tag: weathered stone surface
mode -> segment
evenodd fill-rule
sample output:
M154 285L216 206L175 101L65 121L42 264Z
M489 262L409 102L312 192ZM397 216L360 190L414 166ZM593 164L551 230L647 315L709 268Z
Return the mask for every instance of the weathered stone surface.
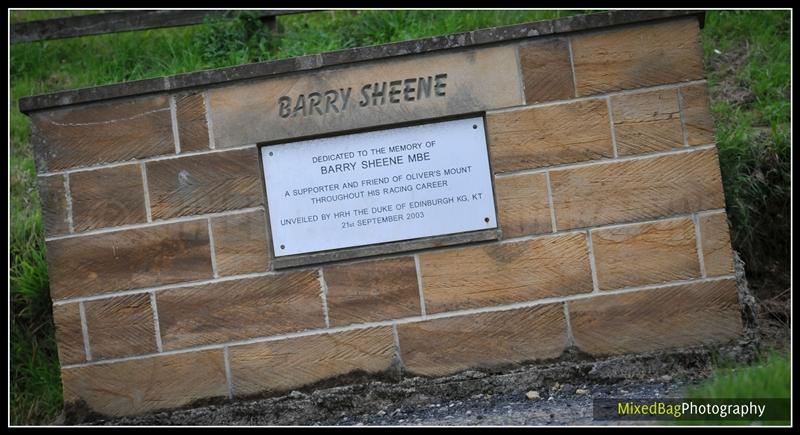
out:
M73 225L76 232L128 224L143 223L147 221L143 183L140 164L127 165L88 171L75 172L70 175L70 190L72 198Z
M212 350L151 357L121 362L62 369L62 381L64 388L64 396L66 404L82 400L94 411L105 415L114 416L130 415L186 405L200 399L228 396L228 390L225 371L223 349Z
M321 297L321 290L317 271L305 271L220 282L211 284L160 291L156 295L163 349L170 350L206 344L218 343L325 327Z
M19 108L21 112L29 115L34 111L87 103L123 97L128 97L148 93L154 93L166 90L166 82L163 77L130 81L91 88L85 88L61 91L53 93L19 98Z
M327 302L329 319L331 326L341 326L349 324L393 319L421 315L420 301L416 268L414 257L404 257L394 259L363 262L345 265L325 267L323 271L327 290Z
M85 313L90 346L93 360L121 357L157 352L153 312L150 303L150 295L146 293L85 302Z
M567 302L572 332L577 346L583 351L596 355L614 354L632 352L645 352L677 347L719 343L739 337L742 329L741 318L735 281L730 279L639 291L621 294L601 296Z
M547 187L547 175L543 173L537 173L495 178L495 190L499 223L504 238L509 238L542 233L547 233L553 231Z
M145 287L213 277L211 265L207 224L205 220L200 220L111 232L103 234L66 238L47 242L48 260L51 294L54 299L83 296L119 290Z
M273 79L234 84L209 90L210 107L216 148L220 148L388 124L511 106L522 104L522 89L514 46L503 46L473 51L399 59L347 67L323 69L312 75L295 74ZM428 87L420 84L419 78L435 80L440 74L447 74L445 87L437 88L445 96L438 96L432 87L429 96L420 98L420 90ZM281 118L279 99L284 96L290 97L289 113L294 113L300 94L304 95L305 117L302 110ZM361 107L362 87L371 84L367 106ZM373 101L372 89L381 87L386 82L384 97ZM333 99L334 92L346 91L351 88L349 99L345 99L340 92L331 106L327 105L328 98ZM403 93L406 83L418 92ZM389 94L394 81L398 94ZM314 107L312 101L318 98L320 103ZM406 96L413 97L413 101L406 100Z
M708 144L716 142L714 126L714 121L710 111L708 89L706 84L700 84L683 87L679 89L688 144L691 145L699 145Z
M346 374L354 371L379 372L386 370L391 366L395 351L392 327L379 327L357 330L293 338L231 347L229 353L234 395L245 396L267 391L277 392L284 391L331 377Z
M596 159L613 156L611 130L606 100L602 99L496 113L487 115L487 133L489 140L493 171L502 172L541 167Z
M700 226L701 242L705 271L708 276L715 276L731 274L734 272L733 261L733 255L730 240L730 234L726 214L723 212L699 216L698 221Z
M595 165L577 168L550 171L550 178L558 230L645 220L700 210L724 208L724 197L716 149L709 149L695 152Z
M181 153L195 151L200 151L209 149L209 134L206 115L206 109L203 94L197 93L179 95L175 97L176 111L180 149Z
M489 368L502 365L559 357L567 343L566 323L563 306L559 304L549 304L526 308L438 319L397 325L402 360L407 371L417 375L436 376L446 375L470 368Z
M42 208L42 219L46 237L69 233L69 217L66 197L64 175L52 175L54 176L37 177L38 183L39 196Z
M616 96L611 98L616 141L619 155L627 155L667 150L684 146L683 131L681 124L677 89L667 89L658 91Z
M33 128L31 136L38 172L55 171L81 166L115 162L174 153L174 145L168 97L157 95L61 109L31 114Z
M236 275L247 273L263 272L267 270L269 265L269 256L268 247L270 243L266 228L266 220L264 211L258 210L252 212L220 217L211 219L212 232L214 240L217 270L220 276Z
M434 252L420 253L420 269L427 313L491 306L587 292L593 290L586 243L586 234L572 234L542 237L537 239L480 246Z
M82 332L80 313L80 308L78 303L53 305L53 318L55 325L55 334L57 343L59 360L61 365L74 364L80 363L85 361L85 350Z
M698 22L695 18L686 18L651 24L641 24L636 26L604 30L576 35L571 39L577 91L579 96L679 82L703 79L703 61Z
M570 63L568 43L566 39L558 38L524 44L519 47L519 54L525 90L526 103L529 104L546 101L568 99L575 96L572 68Z
M245 149L147 162L147 173L151 208L153 219L165 219L181 216L201 214L259 206L263 204L262 180L259 170L258 153L254 147Z
M603 290L681 280L700 277L700 269L693 221L689 217L652 223L630 225L591 231L592 241L599 289Z

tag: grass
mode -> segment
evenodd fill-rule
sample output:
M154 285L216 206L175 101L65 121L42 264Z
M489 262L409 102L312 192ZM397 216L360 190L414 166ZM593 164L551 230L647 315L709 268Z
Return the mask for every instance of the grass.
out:
M11 424L49 423L62 407L60 379L47 277L43 232L29 134L29 120L17 110L18 97L200 70L451 33L578 14L585 11L538 11L327 11L279 17L277 34L268 33L255 17L246 13L237 20L210 20L198 26L132 32L12 45L10 51L11 99L9 176L11 196L10 200L11 354ZM788 269L789 199L789 11L749 12L708 12L703 37L729 216L731 220L734 247L744 255L750 275L769 274ZM11 22L28 21L83 13L87 11L11 11Z
M789 12L765 11L755 12L727 11L708 14L704 34L704 47L723 178L728 212L732 227L733 245L743 255L749 277L757 279L776 272L789 270L790 142L790 31Z
M750 366L739 366L724 362L718 362L716 371L707 381L687 389L686 398L790 398L790 373L791 367L789 354L772 351L768 351L763 354L760 359Z
M788 354L772 351L765 352L760 360L749 366L736 366L721 362L711 378L698 385L688 388L685 395L685 399L764 399L787 398L791 397L790 382L791 362ZM739 425L751 423L748 421L684 421L680 423L692 424ZM772 421L767 424L782 425L789 425L789 420L782 421Z

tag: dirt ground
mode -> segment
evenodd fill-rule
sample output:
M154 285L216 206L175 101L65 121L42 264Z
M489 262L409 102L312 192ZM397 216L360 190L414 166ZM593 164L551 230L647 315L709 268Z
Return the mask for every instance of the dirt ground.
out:
M79 406L68 409L57 424L116 425L214 425L339 426L438 426L442 425L469 426L657 424L658 422L618 422L596 421L592 419L592 398L680 398L687 386L705 380L713 371L715 358L721 357L731 362L750 363L760 349L787 349L789 345L789 292L778 298L773 290L769 299L758 300L753 297L744 278L742 264L737 260L737 274L745 333L740 341L715 348L697 348L595 359L571 349L558 360L545 364L526 364L484 371L473 370L442 378L407 377L400 379L377 379L362 373L354 373L279 396L201 404L176 410L129 417L106 419Z
M418 377L408 378L398 382L372 381L322 389L294 391L284 396L212 405L140 416L95 421L89 424L106 425L292 425L321 426L490 425L589 425L610 423L592 420L592 398L679 398L685 385L702 379L711 372L711 355L707 350L695 349L666 355L660 354L628 356L578 363L566 361L545 365L530 365L500 372L469 371L445 378L430 379ZM528 399L528 392L538 392L539 399ZM737 349L730 349L741 358L748 358Z

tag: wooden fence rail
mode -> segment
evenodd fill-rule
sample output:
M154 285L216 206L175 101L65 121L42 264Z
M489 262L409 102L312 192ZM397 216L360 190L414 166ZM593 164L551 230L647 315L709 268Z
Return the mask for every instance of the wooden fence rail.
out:
M17 43L66 38L148 29L194 25L202 23L206 16L228 16L237 11L225 10L138 10L93 14L11 24L10 39L12 44ZM273 28L276 16L315 11L313 10L252 10L265 24Z

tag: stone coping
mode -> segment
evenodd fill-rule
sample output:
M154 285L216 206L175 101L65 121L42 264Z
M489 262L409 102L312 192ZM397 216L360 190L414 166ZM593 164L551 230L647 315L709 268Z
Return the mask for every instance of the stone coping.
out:
M19 110L26 113L63 106L86 103L136 95L169 91L176 91L234 81L272 76L286 73L312 70L330 66L459 48L471 47L533 37L544 36L685 16L697 16L701 27L704 22L705 10L620 10L608 12L603 12L480 30L372 46L360 47L258 63L200 71L165 77L160 77L19 98Z

